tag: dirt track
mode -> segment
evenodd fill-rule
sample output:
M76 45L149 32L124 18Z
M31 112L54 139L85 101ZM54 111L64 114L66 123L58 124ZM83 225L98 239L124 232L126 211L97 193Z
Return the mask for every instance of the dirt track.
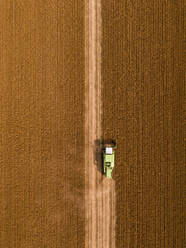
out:
M85 114L85 167L86 171L85 192L85 215L86 219L85 232L85 248L115 248L115 189L113 180L109 180L102 176L102 162L100 144L102 132L101 126L102 110L101 87L101 1L87 1L86 10L86 24L85 28L86 38L86 78L85 107L86 105Z

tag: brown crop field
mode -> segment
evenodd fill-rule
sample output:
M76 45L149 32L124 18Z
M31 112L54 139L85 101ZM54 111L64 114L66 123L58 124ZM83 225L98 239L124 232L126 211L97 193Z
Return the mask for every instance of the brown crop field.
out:
M0 97L1 101L0 118L1 135L0 140L0 175L1 180L0 193L0 248L7 248L57 248L84 247L84 126L84 1L78 1L36 0L28 0L6 1L0 0L0 47L1 51L0 72Z
M104 0L0 0L0 248L183 248L186 242L185 217L185 200L184 191L186 183L185 169L184 120L184 100L185 96L184 73L184 0L124 0L120 1ZM116 139L115 165L111 180L102 175L102 165L100 141L104 139Z
M116 192L116 248L128 247L161 248L183 248L185 243L185 225L184 221L185 211L184 187L186 182L185 177L184 131L183 127L184 109L184 51L183 46L184 30L183 21L184 1L139 0L135 1L120 1L102 0L102 28L103 32L102 45L102 80L103 120L102 128L104 138L116 138L118 146L116 153L116 167L114 171L114 176Z

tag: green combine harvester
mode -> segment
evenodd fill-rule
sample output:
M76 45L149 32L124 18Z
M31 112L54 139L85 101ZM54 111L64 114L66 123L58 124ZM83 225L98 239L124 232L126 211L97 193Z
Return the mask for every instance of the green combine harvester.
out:
M104 174L105 174L107 178L112 178L112 171L114 167L114 159L116 144L116 142L112 141L112 142L104 144L103 151L103 158Z

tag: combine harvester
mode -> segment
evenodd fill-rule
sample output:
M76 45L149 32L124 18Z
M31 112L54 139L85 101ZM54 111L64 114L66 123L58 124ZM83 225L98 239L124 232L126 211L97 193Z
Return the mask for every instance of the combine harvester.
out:
M112 171L114 167L114 159L116 144L116 142L112 140L112 141L104 143L103 146L103 171L107 178L112 178Z

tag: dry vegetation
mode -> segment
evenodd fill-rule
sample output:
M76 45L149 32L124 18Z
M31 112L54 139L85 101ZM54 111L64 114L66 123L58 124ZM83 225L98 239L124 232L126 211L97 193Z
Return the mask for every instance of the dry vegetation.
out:
M84 22L85 16L84 1L68 0L59 1L55 0L24 0L6 1L0 0L0 155L0 248L83 248L85 244L85 178L84 143L85 125L85 56L85 27ZM183 0L172 1L150 0L122 1L102 0L102 102L103 106L102 127L104 138L117 138L116 165L113 175L115 181L116 209L116 247L173 248L183 248L185 241L184 206L185 162L183 131L184 72L183 63ZM101 241L101 236L96 234Z
M184 247L184 231L185 225L183 220L184 214L184 187L185 179L183 125L184 82L183 53L183 1L140 1L114 1L102 0L103 35L102 48L103 110L103 129L105 138L117 138L118 148L116 154L116 166L114 174L116 193L116 248L131 247Z
M78 1L36 0L30 1L25 0L21 1L0 1L0 31L1 35L0 42L1 53L0 70L0 97L1 101L0 116L1 137L0 142L0 172L1 176L0 199L0 221L1 225L0 234L0 247L7 248L55 248L84 247L84 152L84 27L84 1Z

